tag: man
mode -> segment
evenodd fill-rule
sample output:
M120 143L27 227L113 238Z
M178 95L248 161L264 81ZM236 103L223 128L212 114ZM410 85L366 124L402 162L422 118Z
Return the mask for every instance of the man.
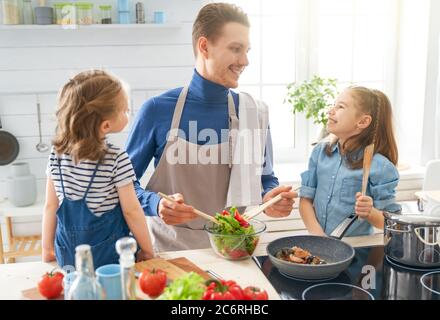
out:
M247 94L237 94L229 89L238 87L238 79L248 63L247 53L250 47L248 17L236 6L223 3L211 3L201 9L193 25L193 47L196 59L196 64L192 80L187 88L177 88L150 99L141 108L128 139L127 151L132 161L138 180L142 177L152 158L155 157L155 170L145 190L137 182L136 187L139 199L147 216L155 249L161 251L192 249L209 247L209 239L202 226L207 222L193 213L195 208L213 215L226 207L256 205L269 200L281 193L283 199L264 212L271 217L283 217L290 214L296 195L288 186L279 186L272 169L272 158L271 141L268 125L267 107ZM169 201L158 196L157 191L171 195L177 201Z

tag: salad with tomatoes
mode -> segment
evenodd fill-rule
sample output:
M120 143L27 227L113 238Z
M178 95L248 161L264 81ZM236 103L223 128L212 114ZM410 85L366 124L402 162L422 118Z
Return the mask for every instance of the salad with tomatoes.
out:
M263 223L255 220L250 223L242 217L236 207L233 207L229 210L223 210L222 213L217 213L215 216L219 224L213 224L206 229L210 235L211 244L213 248L219 255L228 259L235 260L243 259L251 257L258 243L260 235L265 229L266 227Z

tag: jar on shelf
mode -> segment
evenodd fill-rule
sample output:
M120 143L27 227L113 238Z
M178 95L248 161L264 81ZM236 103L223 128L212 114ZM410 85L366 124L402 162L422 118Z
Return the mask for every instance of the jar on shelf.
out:
M77 23L81 25L88 25L93 24L93 3L83 2L81 3L76 3L77 13Z
M100 7L99 5L100 13L100 23L103 24L112 24L112 6L110 5L101 5Z
M60 2L54 4L55 16L55 23L59 25L65 25L76 24L76 10L75 6L71 3L67 2Z
M11 172L10 176L6 177L6 188L7 196L10 202L14 205L18 207L22 207L32 205L36 200L37 195L36 178L30 171L29 163L25 162L14 162L10 168Z
M34 19L33 12L32 1L30 0L23 0L23 24L28 25L30 25L34 24Z
M22 0L2 0L3 24L8 25L14 25L21 24L22 22Z

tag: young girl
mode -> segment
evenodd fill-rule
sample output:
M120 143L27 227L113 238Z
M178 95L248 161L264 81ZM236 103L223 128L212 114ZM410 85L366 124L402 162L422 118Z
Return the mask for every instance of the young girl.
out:
M359 218L349 229L346 234L351 236L372 234L374 227L382 229L384 224L384 220L381 210L396 211L400 209L399 205L395 203L395 189L398 183L399 175L395 166L398 159L398 153L392 126L392 110L389 100L382 92L362 87L350 87L340 95L328 113L327 131L331 133L329 141L319 143L314 149L310 157L308 170L301 174L302 182L300 193L300 214L309 232L315 235L324 235L329 234L346 218L354 211ZM361 195L363 168L363 152L365 147L374 142L375 147L370 172L366 196Z
M118 255L115 249L115 244L118 239L129 235L129 227L139 245L138 260L144 260L154 256L144 213L137 199L134 189L133 182L136 178L130 161L126 152L106 142L105 138L107 134L122 131L128 122L128 105L126 93L117 79L102 71L86 71L77 75L64 86L60 94L57 115L58 124L47 169L46 199L43 219L42 242L43 249L42 253L43 261L52 261L55 257L59 266L74 265L75 247L81 244L90 244L95 268L105 264L118 263Z

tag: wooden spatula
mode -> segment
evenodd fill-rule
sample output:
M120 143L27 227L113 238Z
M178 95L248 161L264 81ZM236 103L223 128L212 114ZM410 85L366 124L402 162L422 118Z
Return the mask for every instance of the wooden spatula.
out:
M208 220L213 222L214 223L219 224L219 222L214 217L207 214L195 208L194 207L194 212L201 217ZM158 191L158 195L161 197L173 202L177 202L175 199L163 193L159 192Z
M368 183L369 173L370 173L371 163L374 153L374 143L369 145L364 149L363 166L363 171L362 188L361 192L363 196L365 196Z
M363 197L364 195L365 197L368 184L368 180L371 166L371 162L374 154L374 143L369 145L364 149L363 164L363 174L362 185L362 189L361 191ZM360 221L362 218L358 217Z

